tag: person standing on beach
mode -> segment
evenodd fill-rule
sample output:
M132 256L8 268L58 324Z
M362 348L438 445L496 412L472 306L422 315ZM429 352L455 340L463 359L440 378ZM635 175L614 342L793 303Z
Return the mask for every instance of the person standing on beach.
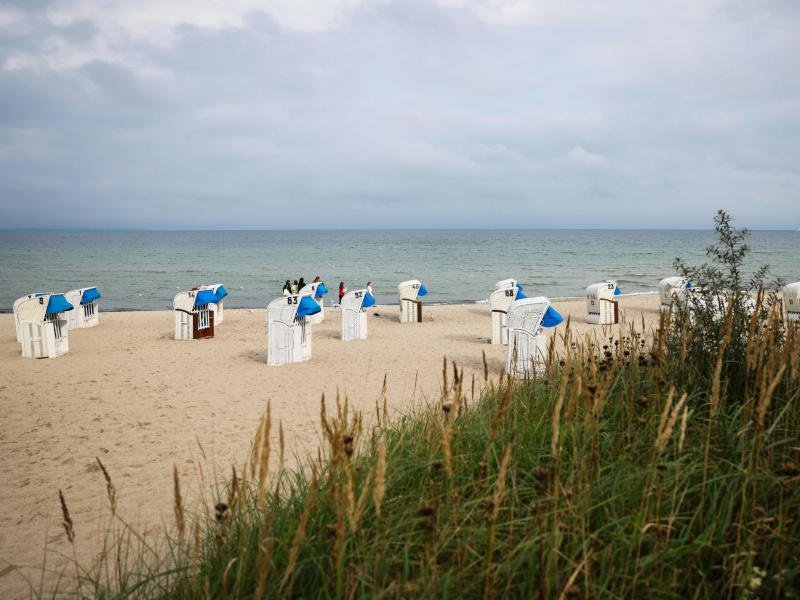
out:
M298 291L299 291L298 282L297 280L294 280L291 286L291 291L292 295L297 295Z
M292 295L292 287L290 282L291 281L287 279L283 287L282 292L284 297L286 297Z
M371 281L368 281L366 285L366 289L368 294L372 295L374 298L374 295Z
M347 291L345 285L343 281L340 281L339 287L338 291L339 303L341 306L342 299L344 295L345 295Z
M306 284L303 277L300 277L298 284L298 291L301 291L306 285Z

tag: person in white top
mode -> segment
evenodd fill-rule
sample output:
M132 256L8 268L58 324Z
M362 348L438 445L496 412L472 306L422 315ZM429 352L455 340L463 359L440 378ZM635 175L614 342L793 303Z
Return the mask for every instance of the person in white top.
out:
M371 281L368 281L366 285L366 289L368 293L374 297L373 289L371 283Z

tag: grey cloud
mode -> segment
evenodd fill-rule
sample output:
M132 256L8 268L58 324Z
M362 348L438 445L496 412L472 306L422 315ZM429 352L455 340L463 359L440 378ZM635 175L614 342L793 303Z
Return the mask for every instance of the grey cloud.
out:
M79 68L97 88L108 97L109 101L119 107L134 107L145 110L162 104L164 98L163 91L156 86L143 81L132 71L128 68L104 61L95 60Z
M66 38L73 42L85 42L91 40L96 34L98 30L98 26L90 20L86 19L82 19L54 29Z
M31 13L35 13L40 12L59 3L59 0L3 0L0 3L0 8L10 8L25 11Z
M757 227L795 226L787 217L800 221L797 135L800 128L800 82L796 75L800 41L787 33L800 24L796 9L779 2L764 4L769 10L747 11L740 2L680 18L627 2L585 17L558 15L509 27L488 22L469 10L439 7L432 3L395 1L354 7L326 30L309 32L288 29L263 10L246 13L243 27L210 28L176 23L174 44L156 44L133 38L114 39L112 56L95 57L76 67L0 70L0 143L14 152L0 152L0 220L8 227L380 227L707 226L716 207L729 207L741 223ZM3 52L46 53L48 40L57 35L78 52L103 33L101 23L79 24L72 37L36 17L37 35L0 35ZM42 207L33 218L25 206L31 201Z

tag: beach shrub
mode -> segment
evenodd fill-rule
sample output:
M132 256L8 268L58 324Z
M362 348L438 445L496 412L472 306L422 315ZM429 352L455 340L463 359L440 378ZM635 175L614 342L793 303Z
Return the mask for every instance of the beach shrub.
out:
M747 365L753 365L753 357L748 357L749 342L770 319L779 319L777 292L783 283L779 280L768 281L769 265L751 266L751 272L747 273L747 262L751 249L747 243L750 233L747 228L735 228L732 215L721 209L715 216L714 227L717 237L716 243L705 248L709 261L699 265L691 265L681 258L675 258L674 269L691 283L691 288L682 292L676 303L667 341L673 366L670 375L684 384L697 377L718 378L718 385L730 387L731 396L735 401L744 399L748 373ZM783 333L780 328L775 328L775 344L779 343Z

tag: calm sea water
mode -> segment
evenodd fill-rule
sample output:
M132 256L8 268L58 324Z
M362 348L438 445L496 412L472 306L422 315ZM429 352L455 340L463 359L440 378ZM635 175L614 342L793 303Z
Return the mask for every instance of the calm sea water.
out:
M660 278L673 274L672 262L676 255L697 263L704 259L704 248L715 241L712 231L638 231L568 230L497 231L392 231L239 231L195 232L73 232L0 233L0 310L8 312L16 298L34 291L64 291L93 284L101 288L103 310L168 309L176 292L201 284L223 282L230 292L226 307L265 307L268 301L280 295L284 279L323 277L333 296L340 280L351 290L372 280L379 303L396 303L396 283L413 277L422 280L429 290L428 302L478 301L486 298L497 280L513 277L521 281L529 296L541 294L552 297L581 296L588 284L614 277L625 292L653 291ZM793 282L800 279L797 251L800 233L756 231L751 236L751 265L769 263L774 274Z

